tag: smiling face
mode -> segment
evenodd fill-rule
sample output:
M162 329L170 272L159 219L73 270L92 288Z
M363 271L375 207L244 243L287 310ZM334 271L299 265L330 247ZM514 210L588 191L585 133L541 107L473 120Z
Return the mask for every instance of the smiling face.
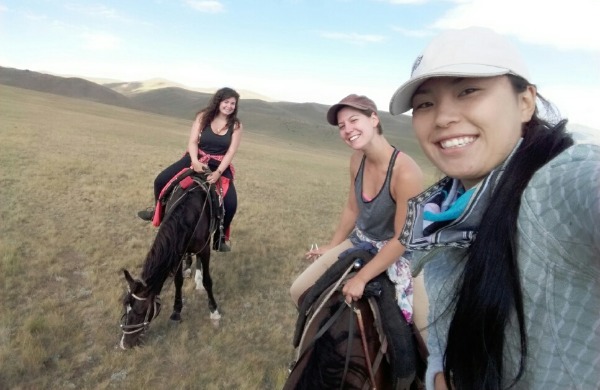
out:
M413 114L412 119L417 138L426 155L446 175L460 180L466 188L472 187L506 159L522 135L522 124L530 120L535 110L535 87L529 86L523 93L516 93L507 75L498 77L466 78L441 77L428 79L417 89L412 100Z
M231 97L221 101L219 105L219 110L223 115L228 116L232 114L235 110L237 103L237 101L235 97Z
M374 112L369 116L357 109L347 106L345 106L339 110L337 114L339 133L343 141L355 150L360 150L365 148L371 141L376 133L377 135L377 126L380 120Z

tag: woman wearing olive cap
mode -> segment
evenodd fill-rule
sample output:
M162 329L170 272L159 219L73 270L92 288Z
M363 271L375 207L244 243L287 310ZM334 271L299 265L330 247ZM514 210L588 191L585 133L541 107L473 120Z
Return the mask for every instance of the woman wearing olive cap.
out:
M405 220L407 200L421 191L423 187L423 179L421 170L411 157L391 146L382 133L382 128L375 103L369 98L352 94L343 99L328 110L327 119L331 125L338 126L341 139L354 150L350 162L350 191L337 228L331 240L328 244L310 250L306 255L307 259L314 261L294 282L290 290L293 299L297 306L301 297L332 264L338 259L338 255L346 250L362 243L370 243L379 250L376 256L345 284L343 292L347 302L358 299L362 296L366 283L386 270L389 277L395 283L399 305L408 323L412 323L412 281L407 256L403 257L406 248L397 239Z
M413 263L413 275L423 271L429 310L427 326L429 355L426 382L428 389L504 389L510 387L520 389L597 389L600 382L600 198L600 146L591 144L576 144L566 130L566 120L554 120L552 107L538 95L520 55L508 40L488 29L471 28L445 32L433 39L416 61L410 79L397 90L390 103L391 114L399 114L412 109L413 128L424 153L446 177L409 202L409 217L399 240L409 250L425 254ZM537 102L544 104L545 119L540 116Z

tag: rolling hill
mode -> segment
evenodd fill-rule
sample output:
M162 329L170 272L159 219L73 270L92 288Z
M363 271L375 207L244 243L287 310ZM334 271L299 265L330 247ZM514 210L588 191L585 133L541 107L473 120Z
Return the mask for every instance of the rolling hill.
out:
M27 70L21 70L12 68L0 67L0 84L54 94L69 97L76 98L128 108L139 108L131 100L119 93L109 88L89 81L82 78L72 77L65 78Z
M0 67L0 84L82 99L126 108L130 108L173 117L186 119L191 121L197 111L206 105L211 94L181 87L176 84L157 80L122 82L108 82L101 85L82 78L72 77L61 77L43 73L4 67ZM242 99L238 113L247 130L275 138L286 143L315 147L320 146L341 150L346 148L339 140L337 129L326 123L325 116L328 106L316 103L271 102L259 99ZM396 117L382 111L380 115L387 137L391 143L403 149L418 149L412 133L409 117L401 115ZM245 96L258 96L250 93Z

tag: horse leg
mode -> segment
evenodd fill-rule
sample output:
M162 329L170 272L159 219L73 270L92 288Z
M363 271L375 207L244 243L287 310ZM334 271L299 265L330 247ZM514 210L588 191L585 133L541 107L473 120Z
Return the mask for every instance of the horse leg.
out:
M182 262L184 270L183 271L183 277L185 278L189 278L191 277L191 273L192 257L190 254L186 254L184 258L184 261Z
M198 291L205 291L205 289L203 285L203 277L202 266L201 257L198 253L196 256L196 270L194 278L195 284L196 285L195 289Z
M182 269L183 263L177 270L174 276L175 292L175 297L174 302L173 311L169 319L173 321L180 322L181 320L181 312L183 304L182 300L182 296L183 274Z
M210 270L209 266L210 260L210 248L205 248L200 255L198 253L197 262L202 264L202 284L207 292L209 309L211 313L209 317L213 320L219 320L221 316L218 310L217 304L213 294L212 287L212 280L210 274Z

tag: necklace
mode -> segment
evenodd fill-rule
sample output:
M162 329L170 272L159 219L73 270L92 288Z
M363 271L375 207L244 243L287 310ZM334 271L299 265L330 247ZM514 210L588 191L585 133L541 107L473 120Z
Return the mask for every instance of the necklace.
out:
M227 124L225 121L225 124L221 127L216 129L215 131L212 126L211 124L211 128L215 134L219 135L225 131L227 130Z

